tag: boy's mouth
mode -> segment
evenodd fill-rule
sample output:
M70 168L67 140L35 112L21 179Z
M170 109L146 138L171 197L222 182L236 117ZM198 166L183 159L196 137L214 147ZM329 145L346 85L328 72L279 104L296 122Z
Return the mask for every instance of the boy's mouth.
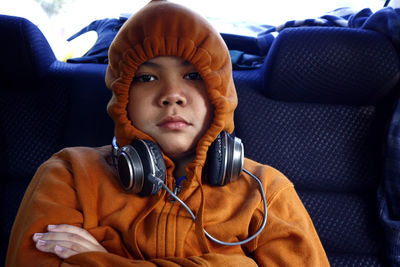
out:
M179 116L167 116L158 123L157 126L167 129L172 130L178 130L183 129L191 125L191 124L186 121L186 120Z

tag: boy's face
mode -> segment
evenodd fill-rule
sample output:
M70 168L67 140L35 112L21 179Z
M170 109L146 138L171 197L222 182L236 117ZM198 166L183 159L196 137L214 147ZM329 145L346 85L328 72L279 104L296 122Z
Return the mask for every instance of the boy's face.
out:
M209 100L204 82L193 65L186 61L178 57L167 57L163 56L154 58L142 64L138 69L130 89L128 109L128 115L134 126L154 138L161 147L164 153L173 159L177 159L182 158L192 153L197 143L209 127L213 116L213 107Z

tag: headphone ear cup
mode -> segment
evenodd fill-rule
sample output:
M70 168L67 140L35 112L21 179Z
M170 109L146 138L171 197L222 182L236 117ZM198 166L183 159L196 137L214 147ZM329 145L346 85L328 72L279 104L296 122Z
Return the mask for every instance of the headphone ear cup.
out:
M147 178L150 174L160 179L165 183L165 173L166 169L161 150L156 144L150 141L135 139L132 143L119 149L114 138L113 143L113 154L116 160L119 178L122 185L127 192L137 193L142 196L146 196L158 193L161 188L161 185L156 185Z
M226 146L225 141L223 137L224 133L220 133L215 140L211 145L207 153L206 174L206 179L208 184L221 186L225 184L224 180L226 173L225 163L226 161Z
M158 145L150 141L146 140L140 140L146 144L147 154L148 158L144 162L144 182L142 190L139 193L139 195L144 196L153 195L151 194L156 194L160 191L161 187L153 183L148 179L148 175L151 174L154 176L160 178L165 184L165 177L166 169L164 159L161 150Z
M227 132L221 132L216 139L210 146L207 154L206 175L207 182L211 185L215 185L222 186L228 183L237 179L242 171L244 154L242 142L239 138L232 136Z
M138 152L132 145L126 145L120 149L116 147L113 151L114 155L114 161L117 167L119 180L123 188L128 192L137 193L142 190L144 181L143 164Z

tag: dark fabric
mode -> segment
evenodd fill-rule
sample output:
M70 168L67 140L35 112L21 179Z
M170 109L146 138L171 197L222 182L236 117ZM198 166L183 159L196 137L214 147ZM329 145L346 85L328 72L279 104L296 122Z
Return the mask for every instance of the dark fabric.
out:
M400 101L396 106L391 122L388 133L385 154L386 158L385 163L385 167L384 178L381 184L378 196L379 198L379 209L381 222L384 225L387 242L387 254L393 266L400 266L400 197L400 167L399 169L400 161Z
M1 42L1 50L6 51L0 61L0 163L0 197L1 226L0 231L0 262L4 262L8 244L8 238L18 207L26 188L38 167L54 153L66 146L100 146L110 143L113 135L113 123L106 111L106 105L112 93L106 88L104 80L106 65L82 64L70 64L57 61L44 36L35 25L22 18L0 15L0 31L2 35L8 42Z
M98 20L94 21L72 36L67 40L70 41L83 34L90 31L96 31L98 37L95 43L86 54L81 57L68 59L67 62L74 63L108 63L108 49L115 36L123 24L128 18L122 18L116 19L106 19Z
M235 50L240 51L247 54L264 57L267 53L274 40L274 36L270 34L266 34L260 33L257 37L249 36L244 36L232 34L225 33L221 33L221 35L230 50Z
M240 75L247 75L245 71L235 72L235 79L240 100L236 115L236 135L241 138L244 143L246 155L258 161L270 164L282 171L296 182L296 188L302 190L321 190L337 192L351 192L364 193L376 189L378 172L376 164L370 164L378 159L381 136L374 123L375 117L374 107L356 107L336 105L325 105L281 102L265 98L258 89L248 85Z
M16 177L31 177L41 163L52 155L60 142L63 129L63 120L66 114L66 109L67 99L65 93L54 90L45 95L44 92L39 92L3 91L0 92L0 123L4 138L2 141L7 154L6 158L7 172Z
M390 41L385 36L373 31L343 28L312 27L308 28L286 29L279 34L267 57L264 72L265 77L263 89L266 96L278 100L298 102L355 105L369 105L378 103L399 80L400 70L397 53Z
M349 27L354 28L368 29L374 31L379 32L388 37L396 47L398 49L400 49L400 9L394 9L391 7L386 7L374 13L369 9L365 9L355 14L349 18Z
M1 90L10 89L20 90L22 88L29 90L33 90L38 88L39 77L43 75L42 71L54 61L55 57L47 41L37 27L28 20L12 16L0 15L0 30L1 34L4 39L1 43L2 55L0 62L0 67L1 71L0 78ZM32 42L36 45L31 46Z
M107 65L103 64L73 64L58 62L52 65L50 77L57 83L57 88L68 93L69 100L68 103L68 114L64 126L64 130L61 142L61 147L80 146L88 146L95 147L110 144L113 136L114 123L107 113L106 108L108 102L111 97L111 91L106 87L104 78Z
M265 56L258 56L249 54L245 54L244 52L236 50L229 50L230 55L232 63L232 68L235 70L254 69L262 67L264 60Z
M48 69L55 59L54 55L43 35L35 25L25 19L9 16L0 15L0 32L6 41L1 43L2 58L0 62L0 161L0 173L1 181L0 187L1 203L0 207L1 217L0 244L1 255L0 262L4 262L8 244L8 237L20 202L23 196L25 189L38 166L58 149L63 127L62 120L65 116L67 99L65 92L54 90L53 84L44 78ZM43 88L48 86L48 92Z
M310 214L317 229L324 246L329 256L333 253L344 255L366 255L373 256L377 258L383 256L382 231L380 227L376 212L376 202L375 195L373 191L364 194L335 192L329 192L321 190L317 192L302 190L298 190L299 195Z
M292 103L268 99L261 92L261 82L254 82L260 76L251 71L235 71L234 75L239 97L239 104L235 115L236 135L242 139L246 156L279 169L293 182L313 221L332 266L384 266L386 261L384 256L383 233L377 214L376 188L379 182L380 159L378 157L382 143L380 130L376 129L377 112L375 106L366 106L356 107L340 105L326 105L310 103Z
M235 69L252 69L261 67L263 61L274 39L274 38L271 34L256 36L258 37L236 35L234 34L221 33L222 37L231 51L233 67ZM98 37L94 45L89 50L89 51L80 57L67 59L67 62L72 63L108 63L108 50L111 43L117 33L127 19L126 17L121 17L118 19L103 19L94 21L69 38L68 37L68 42L90 31L94 31L97 33ZM269 26L260 26L259 29L267 27Z
M381 267L388 266L387 263L382 263L382 262L379 258L367 255L329 255L328 258L330 262L331 266L350 267Z

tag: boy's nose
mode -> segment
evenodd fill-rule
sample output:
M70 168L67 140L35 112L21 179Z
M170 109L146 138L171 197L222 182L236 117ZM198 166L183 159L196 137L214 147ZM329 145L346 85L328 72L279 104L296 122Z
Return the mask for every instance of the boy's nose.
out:
M161 96L159 100L159 105L163 107L173 105L185 106L187 102L187 101L186 97L181 93L175 92L169 92L171 93L167 93Z

